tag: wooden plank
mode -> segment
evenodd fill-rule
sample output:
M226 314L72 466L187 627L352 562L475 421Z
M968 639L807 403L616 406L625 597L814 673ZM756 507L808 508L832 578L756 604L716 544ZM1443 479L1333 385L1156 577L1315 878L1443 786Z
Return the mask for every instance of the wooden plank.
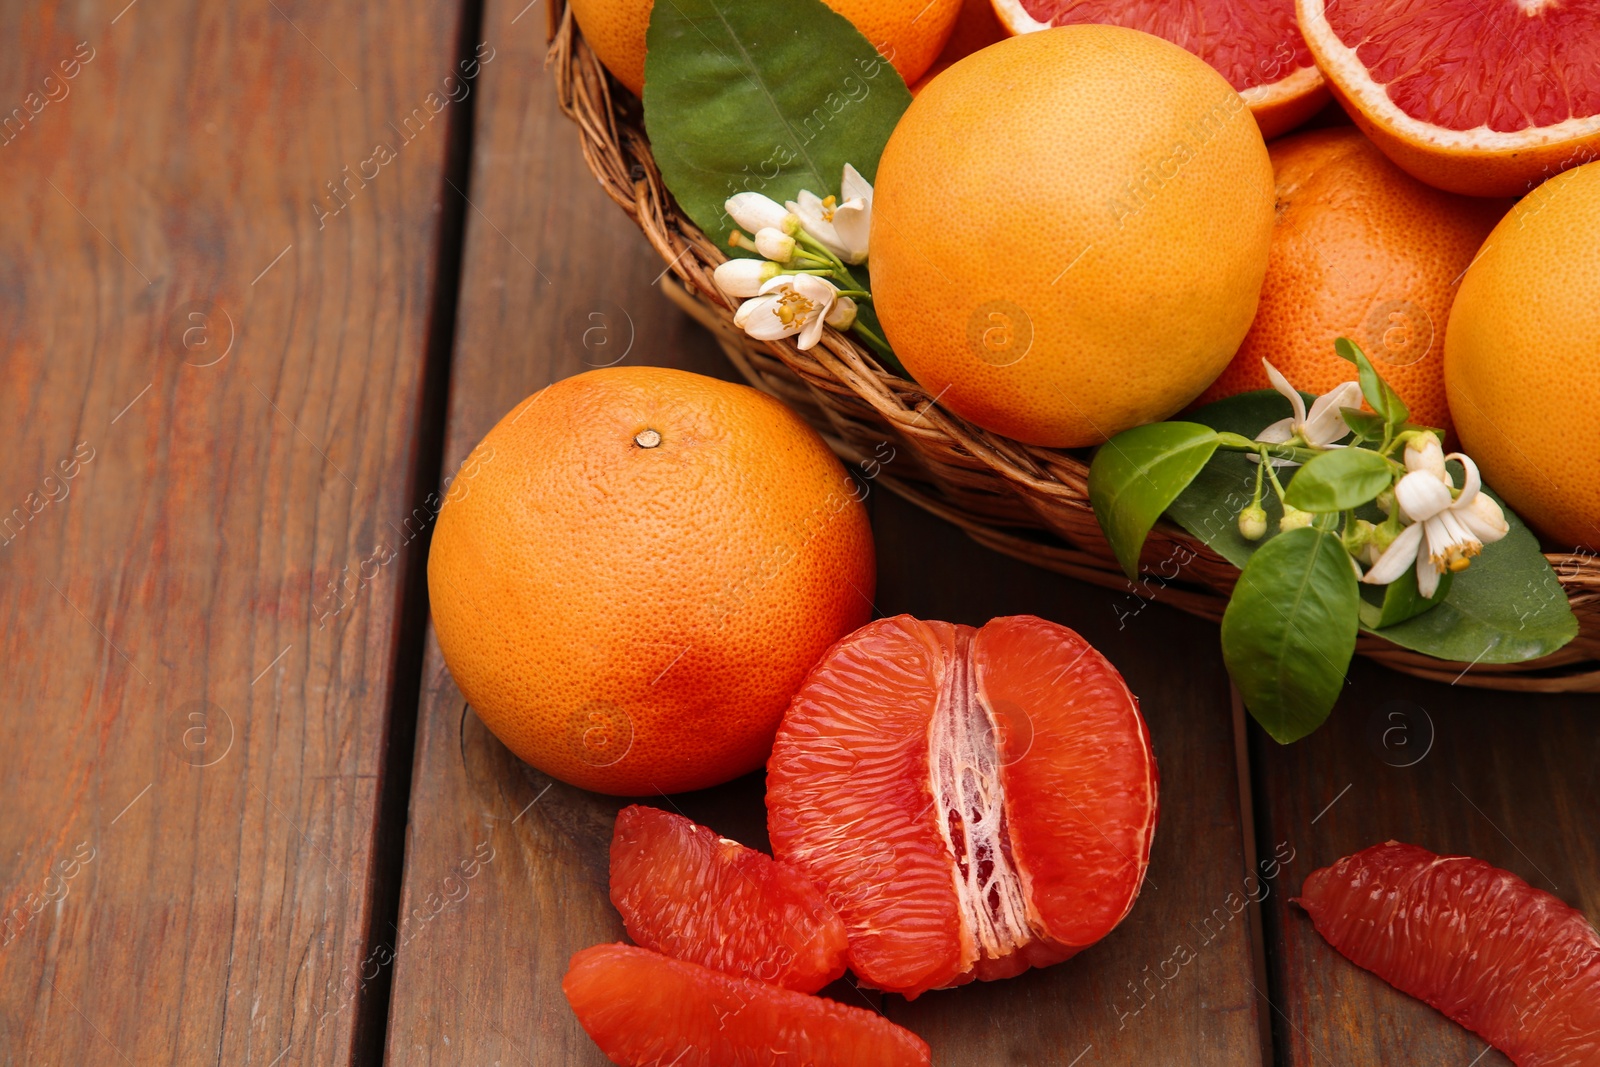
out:
M1421 681L1360 661L1351 671L1351 683L1327 725L1306 740L1282 749L1257 731L1254 740L1262 834L1293 842L1302 858L1290 892L1275 899L1267 913L1274 967L1275 1035L1286 1064L1405 1063L1421 1067L1502 1066L1511 1062L1469 1032L1345 960L1317 935L1305 913L1287 903L1306 874L1353 852L1394 838L1442 853L1476 855L1556 894L1600 922L1600 776L1600 737L1595 728L1595 697L1500 693Z
M426 351L435 309L451 104L459 7L453 3L256 0L225 4L117 0L113 3L8 5L0 87L9 209L0 214L0 393L7 416L0 479L0 610L8 711L0 719L0 903L0 1064L345 1064L355 1057L368 1002L359 986L381 857L375 848L405 572L414 555L401 531L414 506Z
M1248 913L1228 908L1249 893L1232 720L1213 627L1132 598L1094 590L994 555L893 497L875 490L870 499L880 548L880 610L977 623L1002 613L1037 612L1077 626L1123 667L1151 722L1163 774L1163 817L1147 892L1132 916L1109 940L1066 965L1006 983L930 995L911 1006L889 998L889 1013L932 1039L939 1063L1045 1062L1082 1065L1169 1062L1180 1048L1187 1063L1260 1064L1259 1006L1251 960ZM509 756L466 707L430 638L406 854L406 873L388 1052L393 1064L459 1063L604 1064L571 1014L558 987L572 951L623 936L606 894L606 850L618 799L593 796L552 781ZM582 163L575 132L555 108L550 81L525 75L538 67L543 43L530 27L510 23L520 4L490 2L483 31L510 60L487 70L478 100L467 246L445 454L449 471L512 405L549 382L625 355L629 362L674 365L730 378L729 365L651 286L661 266L627 218L595 188ZM766 845L760 779L748 778L714 790L658 801L754 846Z

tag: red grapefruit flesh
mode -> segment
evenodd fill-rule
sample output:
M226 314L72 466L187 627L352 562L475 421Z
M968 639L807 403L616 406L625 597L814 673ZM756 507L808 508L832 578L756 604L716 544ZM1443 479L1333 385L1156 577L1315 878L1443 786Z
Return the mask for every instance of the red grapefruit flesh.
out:
M1567 0L1298 0L1298 15L1307 43L1336 96L1360 127L1397 164L1420 179L1448 191L1485 196L1523 195L1554 173L1600 157L1600 6Z
M632 938L640 945L674 957L808 994L844 975L848 942L842 921L813 882L799 872L678 815L635 804L623 809L617 817L610 853L610 896Z
M616 944L598 946L575 953L561 987L581 1024L608 1058L622 1067L906 1067L929 1067L931 1051L923 1040L876 1013L732 975L633 946Z
M1226 78L1244 98L1265 137L1270 139L1305 122L1327 102L1328 92L1297 25L1293 0L992 0L997 15L1014 35L1059 26L1089 23L1121 26L1160 36L1202 58Z
M1074 631L1029 615L995 619L980 629L901 616L875 621L836 644L810 674L785 715L768 768L768 825L776 856L820 880L847 927L851 968L869 985L910 996L976 979L991 980L1062 961L1106 935L1129 912L1142 884L1157 815L1157 770L1144 721L1120 674Z
M1506 1053L1520 1067L1593 1067L1600 1062L1600 937L1582 913L1510 873L1475 858L1440 856L1419 847L1392 842L1365 850L1309 875L1298 903L1309 913L1318 932L1339 952L1407 994L1421 999Z

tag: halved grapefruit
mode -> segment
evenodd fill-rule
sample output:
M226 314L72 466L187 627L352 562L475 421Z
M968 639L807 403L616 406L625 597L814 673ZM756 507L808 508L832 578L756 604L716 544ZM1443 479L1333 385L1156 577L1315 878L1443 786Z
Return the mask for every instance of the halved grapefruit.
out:
M1575 0L1298 0L1299 22L1316 61L1335 94L1360 127L1398 165L1420 179L1445 190L1477 196L1521 196L1555 173L1600 157L1600 4Z
M1144 879L1157 815L1157 771L1148 733L1134 698L1112 665L1071 629L1029 615L994 619L980 629L900 616L872 622L837 644L809 674L782 722L768 767L768 827L776 856L820 880L847 927L851 967L866 984L908 996L973 980L991 980L1062 961L1108 934L1130 911Z
M1421 999L1506 1053L1520 1067L1591 1067L1600 1062L1600 936L1582 913L1512 874L1475 858L1438 855L1416 846L1391 842L1364 850L1310 874L1297 903L1309 913L1318 932L1339 952L1405 993Z
M622 1067L824 1067L930 1067L930 1049L920 1038L877 1013L731 975L634 946L611 944L584 949L574 955L561 987L582 1026L609 1059Z
M816 992L845 973L847 944L844 926L815 883L798 871L678 815L635 804L618 813L610 851L610 896L630 935L639 945L688 961L806 993Z
M991 0L997 16L1013 35L1061 26L1088 23L1117 25L1154 34L1182 47L1201 58L1222 74L1246 101L1265 138L1273 138L1305 122L1327 102L1328 92L1297 25L1293 0Z

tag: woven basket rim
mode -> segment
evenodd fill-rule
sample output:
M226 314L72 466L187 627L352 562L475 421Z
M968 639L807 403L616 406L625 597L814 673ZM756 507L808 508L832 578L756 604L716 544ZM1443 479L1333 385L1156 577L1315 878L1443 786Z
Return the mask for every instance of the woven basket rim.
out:
M566 2L549 7L550 46L546 64L554 71L560 108L578 127L585 160L606 194L638 224L677 285L662 284L670 297L712 332L729 358L751 383L795 405L846 460L863 460L856 442L864 427L907 444L934 477L877 474L886 488L962 528L978 543L1040 566L1145 600L1158 599L1208 619L1219 620L1238 570L1205 544L1164 519L1153 529L1141 561L1141 585L1157 578L1159 597L1145 597L1118 567L1088 507L1086 452L1026 445L975 426L938 404L938 396L885 369L865 346L830 328L813 349L803 353L790 341L758 342L731 325L735 308L712 282L711 271L729 257L679 210L663 183L641 123L638 100L615 84L585 42ZM1469 686L1535 692L1600 692L1600 554L1578 551L1545 553L1580 621L1580 634L1565 647L1539 660L1497 664L1452 662L1408 650L1374 634L1361 632L1356 651L1407 674ZM1182 554L1181 578L1166 579L1154 570Z

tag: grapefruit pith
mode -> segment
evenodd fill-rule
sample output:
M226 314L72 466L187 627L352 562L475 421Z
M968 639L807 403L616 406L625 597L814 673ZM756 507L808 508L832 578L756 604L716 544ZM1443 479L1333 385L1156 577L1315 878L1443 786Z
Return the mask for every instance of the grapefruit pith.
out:
M1062 961L1106 935L1129 912L1143 882L1157 814L1157 772L1148 734L1134 698L1115 669L1075 632L1032 616L997 618L980 629L901 616L875 621L837 644L813 670L784 717L768 768L768 825L775 855L821 881L847 928L852 969L866 984L910 996L976 979L991 980Z
M1296 23L1293 0L1030 0L992 0L997 14L1012 33L1034 32L1056 26L1092 23L1116 25L1147 32L1171 41L1209 63L1242 95L1266 138L1273 138L1305 122L1326 103L1329 95Z
M815 883L797 871L680 816L637 804L623 809L617 816L610 852L610 896L632 938L642 946L681 959L806 993L815 992L845 973L847 944L844 926Z
M1453 192L1484 196L1521 196L1554 173L1600 157L1600 6L1554 0L1432 0L1397 4L1386 0L1298 0L1297 11L1306 41L1334 93L1361 128L1398 165L1425 182Z
M1520 1067L1589 1067L1600 1062L1600 937L1581 912L1513 875L1476 858L1438 855L1415 846L1391 842L1364 850L1310 874L1297 902L1309 913L1319 933L1342 954L1409 995L1420 998L1506 1053Z
M929 1067L930 1051L926 1042L877 1013L735 976L629 945L599 945L576 953L561 986L581 1024L608 1058L622 1067L768 1067L779 1064L843 1067Z

